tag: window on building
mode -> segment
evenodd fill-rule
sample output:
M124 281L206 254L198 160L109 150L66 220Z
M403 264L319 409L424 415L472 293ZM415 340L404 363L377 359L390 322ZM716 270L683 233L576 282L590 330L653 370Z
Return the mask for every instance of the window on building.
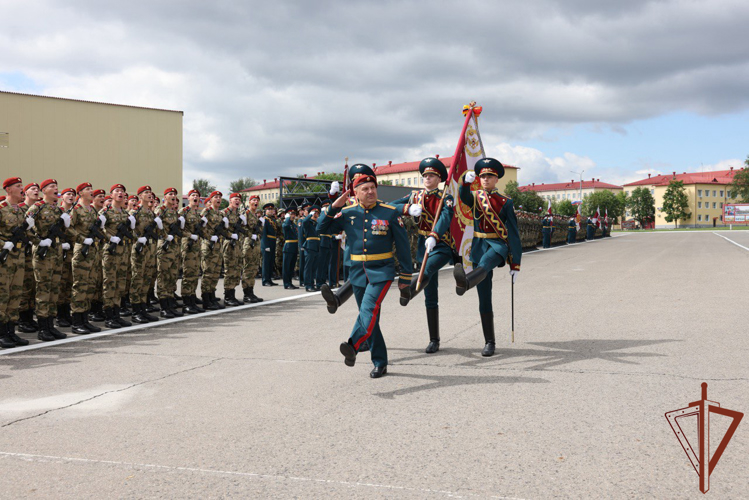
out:
M408 178L407 181L407 183L410 187L411 183L411 178Z
M732 198L732 194L731 191L727 191L727 196L728 198Z
M698 221L702 221L702 215L700 214L698 214Z
M722 190L721 189L719 197L720 196L722 199L724 196L724 191Z
M0 147L4 147L5 148L9 147L9 133L5 132L0 132Z
M698 202L698 208L702 208L702 202Z
M698 197L702 197L702 190L698 190L697 193L698 193Z
M713 197L717 197L717 191L715 190L713 190Z
M654 189L652 189L650 191L652 196L653 194L654 196Z
M721 211L724 207L724 205L721 201L720 206Z
M713 207L712 207L713 209L717 208L717 203L715 202L713 202Z
M721 213L720 217L719 217L721 222L723 222L723 217Z

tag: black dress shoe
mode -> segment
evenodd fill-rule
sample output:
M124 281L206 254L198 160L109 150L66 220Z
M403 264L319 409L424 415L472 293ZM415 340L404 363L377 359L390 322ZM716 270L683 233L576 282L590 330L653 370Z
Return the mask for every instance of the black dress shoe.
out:
M435 353L439 351L440 344L440 340L431 340L428 345L424 353L431 354Z
M490 357L494 355L495 351L495 343L493 342L490 342L486 343L482 351L482 356L486 357Z
M284 289L290 290L288 289L295 290L299 288L300 287L295 286L292 284L288 285L286 285L285 284Z
M340 350L341 354L345 357L345 361L346 366L352 367L355 365L356 357L357 353L352 344L345 342L340 344Z
M373 378L379 378L387 374L387 366L375 366L371 372L370 373L370 377Z
M314 289L316 288L310 287L306 287L305 290L307 292L315 292L319 290Z

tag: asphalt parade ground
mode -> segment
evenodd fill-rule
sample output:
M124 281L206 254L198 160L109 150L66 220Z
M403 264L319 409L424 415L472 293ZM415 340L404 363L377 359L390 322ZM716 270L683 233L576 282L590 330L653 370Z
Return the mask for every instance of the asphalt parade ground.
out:
M347 338L357 312L354 299L330 316L320 295L258 286L264 303L142 328L1 352L0 367L0 498L706 498L698 491L698 477L663 414L700 400L700 383L708 382L708 398L736 411L749 412L749 232L698 232L626 234L524 255L515 293L515 344L510 342L510 281L506 268L494 272L494 293L497 354L489 359L479 356L483 344L476 292L457 297L450 269L440 273L441 352L429 356L423 352L428 340L422 295L403 308L393 287L383 303L381 324L389 350L389 375L373 381L368 353L361 353L354 368L345 367L337 345ZM716 498L746 498L749 487L749 421L743 421L710 476L710 495ZM717 448L730 419L711 415L711 450ZM683 432L696 443L696 423Z

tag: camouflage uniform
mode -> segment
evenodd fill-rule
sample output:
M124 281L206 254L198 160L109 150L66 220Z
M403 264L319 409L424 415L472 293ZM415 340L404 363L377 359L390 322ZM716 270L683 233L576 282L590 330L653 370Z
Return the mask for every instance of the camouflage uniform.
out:
M218 233L222 235L221 231L224 227L221 212L210 207L206 207L201 213L201 216L206 218L207 222L204 229L204 235L205 239L202 241L201 250L203 277L201 287L204 304L206 295L214 296L219 277L221 266L221 244L222 238L217 234L217 229L220 224L221 226ZM218 241L214 243L209 239L214 235L218 236Z
M9 252L5 263L0 263L0 323L17 322L19 318L19 306L21 301L25 266L25 248L21 245L17 245ZM25 214L22 208L13 206L4 201L0 205L0 250L12 237L11 231L24 223Z
M240 284L241 268L241 254L242 246L241 235L237 233L238 239L233 241L230 237L224 240L222 246L222 251L225 274L224 279L224 292L226 297L227 292L231 293ZM233 227L239 220L240 212L229 207L221 211L222 216L227 218L229 222L228 236L232 235Z
M107 240L103 246L102 268L103 272L103 299L105 311L109 311L112 316L109 320L119 318L119 308L121 300L125 293L125 285L127 270L127 261L131 255L126 253L127 243L127 238L115 245L108 241L110 237L118 236L118 226L124 222L130 230L129 214L126 209L118 209L113 206L101 210L100 215L104 216L105 220L104 232L107 237Z
M258 223L258 217L248 209L245 213L249 230L251 234L244 238L242 249L243 264L242 271L242 285L246 295L248 288L254 288L255 280L260 265L261 259L260 244L259 237L253 240L251 235L255 233L255 229Z
M158 283L158 297L160 301L165 300L174 300L178 276L180 256L180 247L179 234L172 234L172 241L167 241L170 233L170 227L174 224L179 224L177 211L163 204L157 208L156 213L163 220L163 228L159 233L159 239L157 251ZM181 234L181 227L180 230L176 232Z
M147 209L138 208L130 211L130 215L134 217L136 221L135 228L133 232L136 243L132 245L129 255L129 259L131 263L131 276L130 291L131 303L138 306L146 303L147 299L148 287L150 283L150 267L154 256L156 252L156 246L157 242L156 237L158 230L154 221L156 216L151 210ZM149 226L153 227L151 238L147 238L146 242L138 252L137 237L144 237L146 230Z
M36 220L31 239L34 243L33 254L33 260L34 276L37 288L36 293L36 311L38 317L49 318L55 317L57 312L57 301L60 290L60 281L62 274L62 249L58 237L53 237L51 246L47 247L46 255L43 259L40 255L43 247L38 246L41 240L48 238L49 229L58 222L63 212L58 206L39 201L30 208L26 215Z
M35 332L37 328L34 324L33 319L33 314L35 305L36 283L34 278L32 249L31 242L23 249L24 257L24 269L22 293L19 306L20 314L20 325L24 332ZM30 207L23 202L17 206L23 211L24 215L27 213Z
M60 283L60 290L57 302L57 318L59 326L70 326L70 309L72 286L72 265L74 238L71 228L67 228L60 241L61 245L65 243L70 247L68 250L62 249L62 267ZM71 216L74 207L64 212Z
M200 238L196 241L189 237L196 233L196 228L202 225L201 217L197 209L192 209L188 206L183 208L179 211L179 215L185 218L185 228L183 232L184 235L181 242L183 275L181 293L183 297L196 295L196 293L200 270Z
M100 267L98 257L99 240L94 240L91 246L84 245L83 241L87 238L91 226L98 221L98 214L93 207L87 208L78 203L71 212L71 223L70 228L73 235L74 246L72 252L72 278L72 293L71 308L73 313L83 313L90 310L94 295L96 276L95 269ZM87 254L84 258L83 251L88 246Z

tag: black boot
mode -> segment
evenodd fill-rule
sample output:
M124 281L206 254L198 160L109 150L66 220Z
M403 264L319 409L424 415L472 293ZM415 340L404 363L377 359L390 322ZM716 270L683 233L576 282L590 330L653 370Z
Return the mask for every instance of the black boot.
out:
M90 321L98 322L102 322L107 319L106 315L103 310L103 303L100 301L92 301L92 306L90 316Z
M182 310L183 314L189 314L187 315L198 314L200 311L194 306L194 297L190 295L191 296L183 296L183 305Z
M7 325L8 334L13 341L14 341L16 346L25 346L29 344L29 341L21 338L17 336L15 331L16 325L14 322L9 322Z
M254 287L247 287L243 289L244 297L242 302L249 303L255 303L262 302L264 299L257 297L254 293Z
M215 292L211 295L211 297L213 302L215 306L219 309L225 309L226 306L222 304L221 304L220 300L216 297Z
M37 336L39 340L44 341L52 341L56 340L55 336L51 332L48 324L45 317L38 317L39 327L38 335Z
M482 351L482 356L488 357L493 355L495 351L494 317L492 312L488 313L482 313L480 314L483 332L486 343Z
M169 307L168 301L165 299L160 299L160 306L161 310L160 315L162 318L169 319L173 319L175 316Z
M175 317L181 317L184 315L180 309L178 304L177 303L176 299L175 299L171 297L167 299L167 300L170 310Z
M91 333L96 333L101 332L101 328L95 326L89 322L89 313L90 311L86 312L81 313L82 320L83 322L83 326Z
M8 323L0 323L0 348L4 348L7 349L16 347L16 343L10 335L8 331Z
M155 292L153 288L151 288L148 293L147 298L147 303L151 304L152 305L156 305L160 303L159 299L156 296ZM151 312L156 312L154 311L148 311Z
M234 307L242 305L243 304L236 300L235 295L235 290L233 289L231 290L225 290L224 295L224 302L227 306Z
M53 317L46 317L45 320L47 324L48 328L50 332L54 337L54 338L59 340L64 339L68 336L64 333L63 333L56 329L54 325L54 321Z
M114 312L114 319L123 327L128 327L133 326L131 325L133 324L126 320L121 317L120 308L121 307L116 306L113 308Z
M33 316L33 310L29 309L29 310L20 311L19 316L20 317L18 325L20 331L26 333L34 333L38 331L38 327L34 325Z
M183 297L179 296L178 294L174 293L174 297L173 297L176 302L180 303L180 302L184 304L184 302Z
M120 318L121 317L127 317L132 315L132 311L129 308L129 301L126 297L126 296L121 299L121 301L120 306L118 310Z
M483 267L478 267L466 274L461 263L457 263L454 267L454 277L456 281L456 292L460 297L469 289L474 287L486 277L488 273Z
M146 324L150 322L148 318L144 315L145 313L143 304L139 303L132 303L132 315L131 319L133 323L140 324Z
M401 294L400 299L400 304L405 307L409 302L411 300L422 291L423 291L429 282L429 278L425 275L422 279L421 286L417 289L417 285L418 279L413 280L409 288L404 290L400 290Z
M218 310L219 308L215 305L211 299L212 295L207 293L203 293L202 296L202 302L205 310Z
M107 328L118 329L122 327L119 322L115 319L114 312L114 307L103 308L103 312L105 317L105 321L104 323Z
M430 339L428 346L425 351L427 354L436 353L439 349L440 345L439 326L439 309L437 308L426 310L427 316L427 321Z
M83 313L72 313L72 327L71 332L77 334L87 334L91 333L85 326L83 320Z
M206 311L202 308L200 306L197 298L195 294L193 294L189 297L191 297L191 305L197 312L198 313L202 313ZM202 304L202 301L200 301L200 304Z
M321 290L321 296L325 299L329 313L334 314L340 306L346 302L353 294L353 287L349 281L346 281L343 285L334 292L331 290L327 284L322 285Z
M70 304L67 303L57 305L57 315L56 319L57 323L57 326L65 328L72 326L72 320L70 308Z
M196 294L193 294L194 299L195 303L195 305L200 306L204 305L203 304L203 302L201 299L197 298Z

